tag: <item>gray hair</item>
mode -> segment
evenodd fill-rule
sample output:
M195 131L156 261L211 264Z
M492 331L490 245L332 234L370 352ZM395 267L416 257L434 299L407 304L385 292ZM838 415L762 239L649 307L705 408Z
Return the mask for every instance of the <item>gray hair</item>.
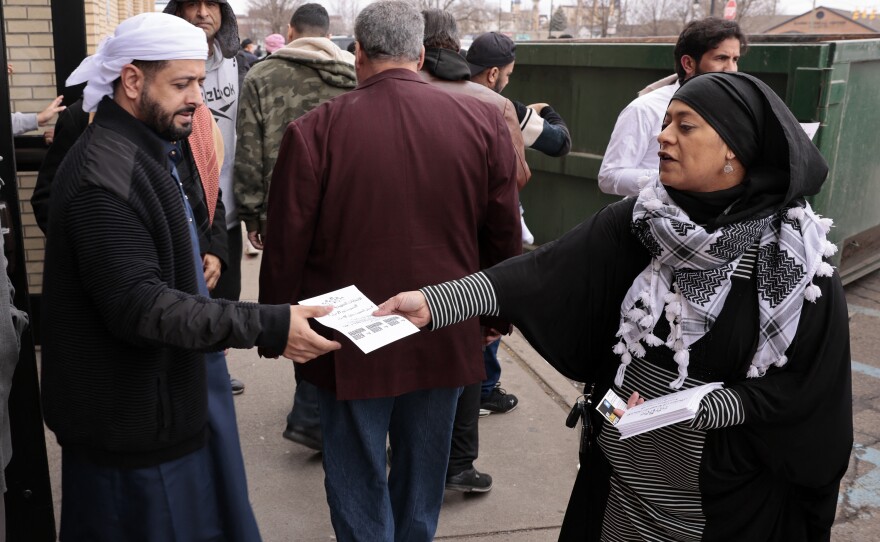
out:
M453 15L447 11L435 8L427 9L422 12L425 21L424 44L426 48L448 49L453 51L458 52L460 48L457 23Z
M420 57L424 31L424 20L422 14L413 6L405 2L392 0L376 2L365 7L358 15L355 22L355 38L367 57L372 60L417 61Z

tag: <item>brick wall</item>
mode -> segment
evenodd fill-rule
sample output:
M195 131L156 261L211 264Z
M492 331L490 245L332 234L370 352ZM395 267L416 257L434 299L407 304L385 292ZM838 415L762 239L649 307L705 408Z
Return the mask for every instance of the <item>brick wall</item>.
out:
M7 57L14 70L9 79L12 111L31 113L42 111L55 96L54 57L50 7L49 0L3 0L6 25ZM36 173L23 172L18 175L24 241L30 292L37 293L41 292L42 280L44 238L36 223L30 203L30 199L36 179ZM45 125L39 132L51 127Z
M119 20L119 3L115 0L91 0L85 2L85 10L87 42L87 48L90 53L94 52L103 37L112 33Z
M31 113L42 111L56 95L56 86L50 0L2 0L6 24L7 57L15 70L9 79L12 111ZM93 53L104 36L111 34L120 21L137 14L154 10L154 0L55 0L68 2L83 1L86 19L87 44L89 53ZM21 171L18 175L19 191L30 293L40 293L42 288L43 252L45 240L35 221L30 201L36 179L36 173ZM51 122L33 134L40 133L53 127Z

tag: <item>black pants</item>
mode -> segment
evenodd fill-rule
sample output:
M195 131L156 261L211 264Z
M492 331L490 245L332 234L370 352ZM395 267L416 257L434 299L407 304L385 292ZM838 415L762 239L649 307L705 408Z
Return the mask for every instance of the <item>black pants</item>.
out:
M478 457L479 436L478 427L481 391L481 381L477 383L464 387L458 401L454 422L451 442L450 457L447 470L447 476L452 476L473 468L473 463Z
M215 287L211 292L211 297L217 299L225 299L239 302L241 290L241 267L243 243L242 242L242 227L241 222L237 222L237 224L228 230L228 250L227 267L222 273Z

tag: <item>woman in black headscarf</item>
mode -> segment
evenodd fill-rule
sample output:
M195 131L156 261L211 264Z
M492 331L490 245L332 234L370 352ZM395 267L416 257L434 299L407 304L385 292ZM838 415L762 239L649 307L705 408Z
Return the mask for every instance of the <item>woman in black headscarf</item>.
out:
M398 312L421 326L441 327L475 315L496 315L516 325L536 349L563 375L595 386L594 396L602 397L610 387L631 404L709 382L724 382L724 388L706 395L694 420L661 428L621 441L616 427L592 411L593 433L570 501L560 540L743 540L756 541L829 540L839 489L852 446L850 359L846 302L839 277L825 260L837 249L824 238L832 222L815 214L803 198L817 193L828 172L826 163L779 97L761 81L742 73L710 73L690 79L672 98L660 137L660 178L644 179L641 194L606 207L560 239L537 250L461 280L400 294L382 305L380 313Z

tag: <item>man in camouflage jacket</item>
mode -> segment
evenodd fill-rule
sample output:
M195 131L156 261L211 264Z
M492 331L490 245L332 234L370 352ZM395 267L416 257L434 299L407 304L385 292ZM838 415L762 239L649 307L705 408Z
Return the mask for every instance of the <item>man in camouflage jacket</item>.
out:
M321 4L306 3L294 12L288 28L288 44L253 66L246 76L240 97L240 108L238 113L236 159L234 171L234 188L239 207L239 218L245 223L250 243L257 249L263 248L269 187L281 140L288 124L328 100L354 88L356 83L353 55L338 48L329 38L329 15ZM313 384L299 380L283 437L317 450L322 448L317 392Z
M254 66L246 76L240 98L237 128L238 135L234 176L234 191L239 204L239 217L244 221L250 242L257 248L262 248L269 186L281 139L288 124L322 103L355 87L354 55L338 48L329 38L329 15L320 4L309 3L298 8L291 19L287 37L289 43Z

